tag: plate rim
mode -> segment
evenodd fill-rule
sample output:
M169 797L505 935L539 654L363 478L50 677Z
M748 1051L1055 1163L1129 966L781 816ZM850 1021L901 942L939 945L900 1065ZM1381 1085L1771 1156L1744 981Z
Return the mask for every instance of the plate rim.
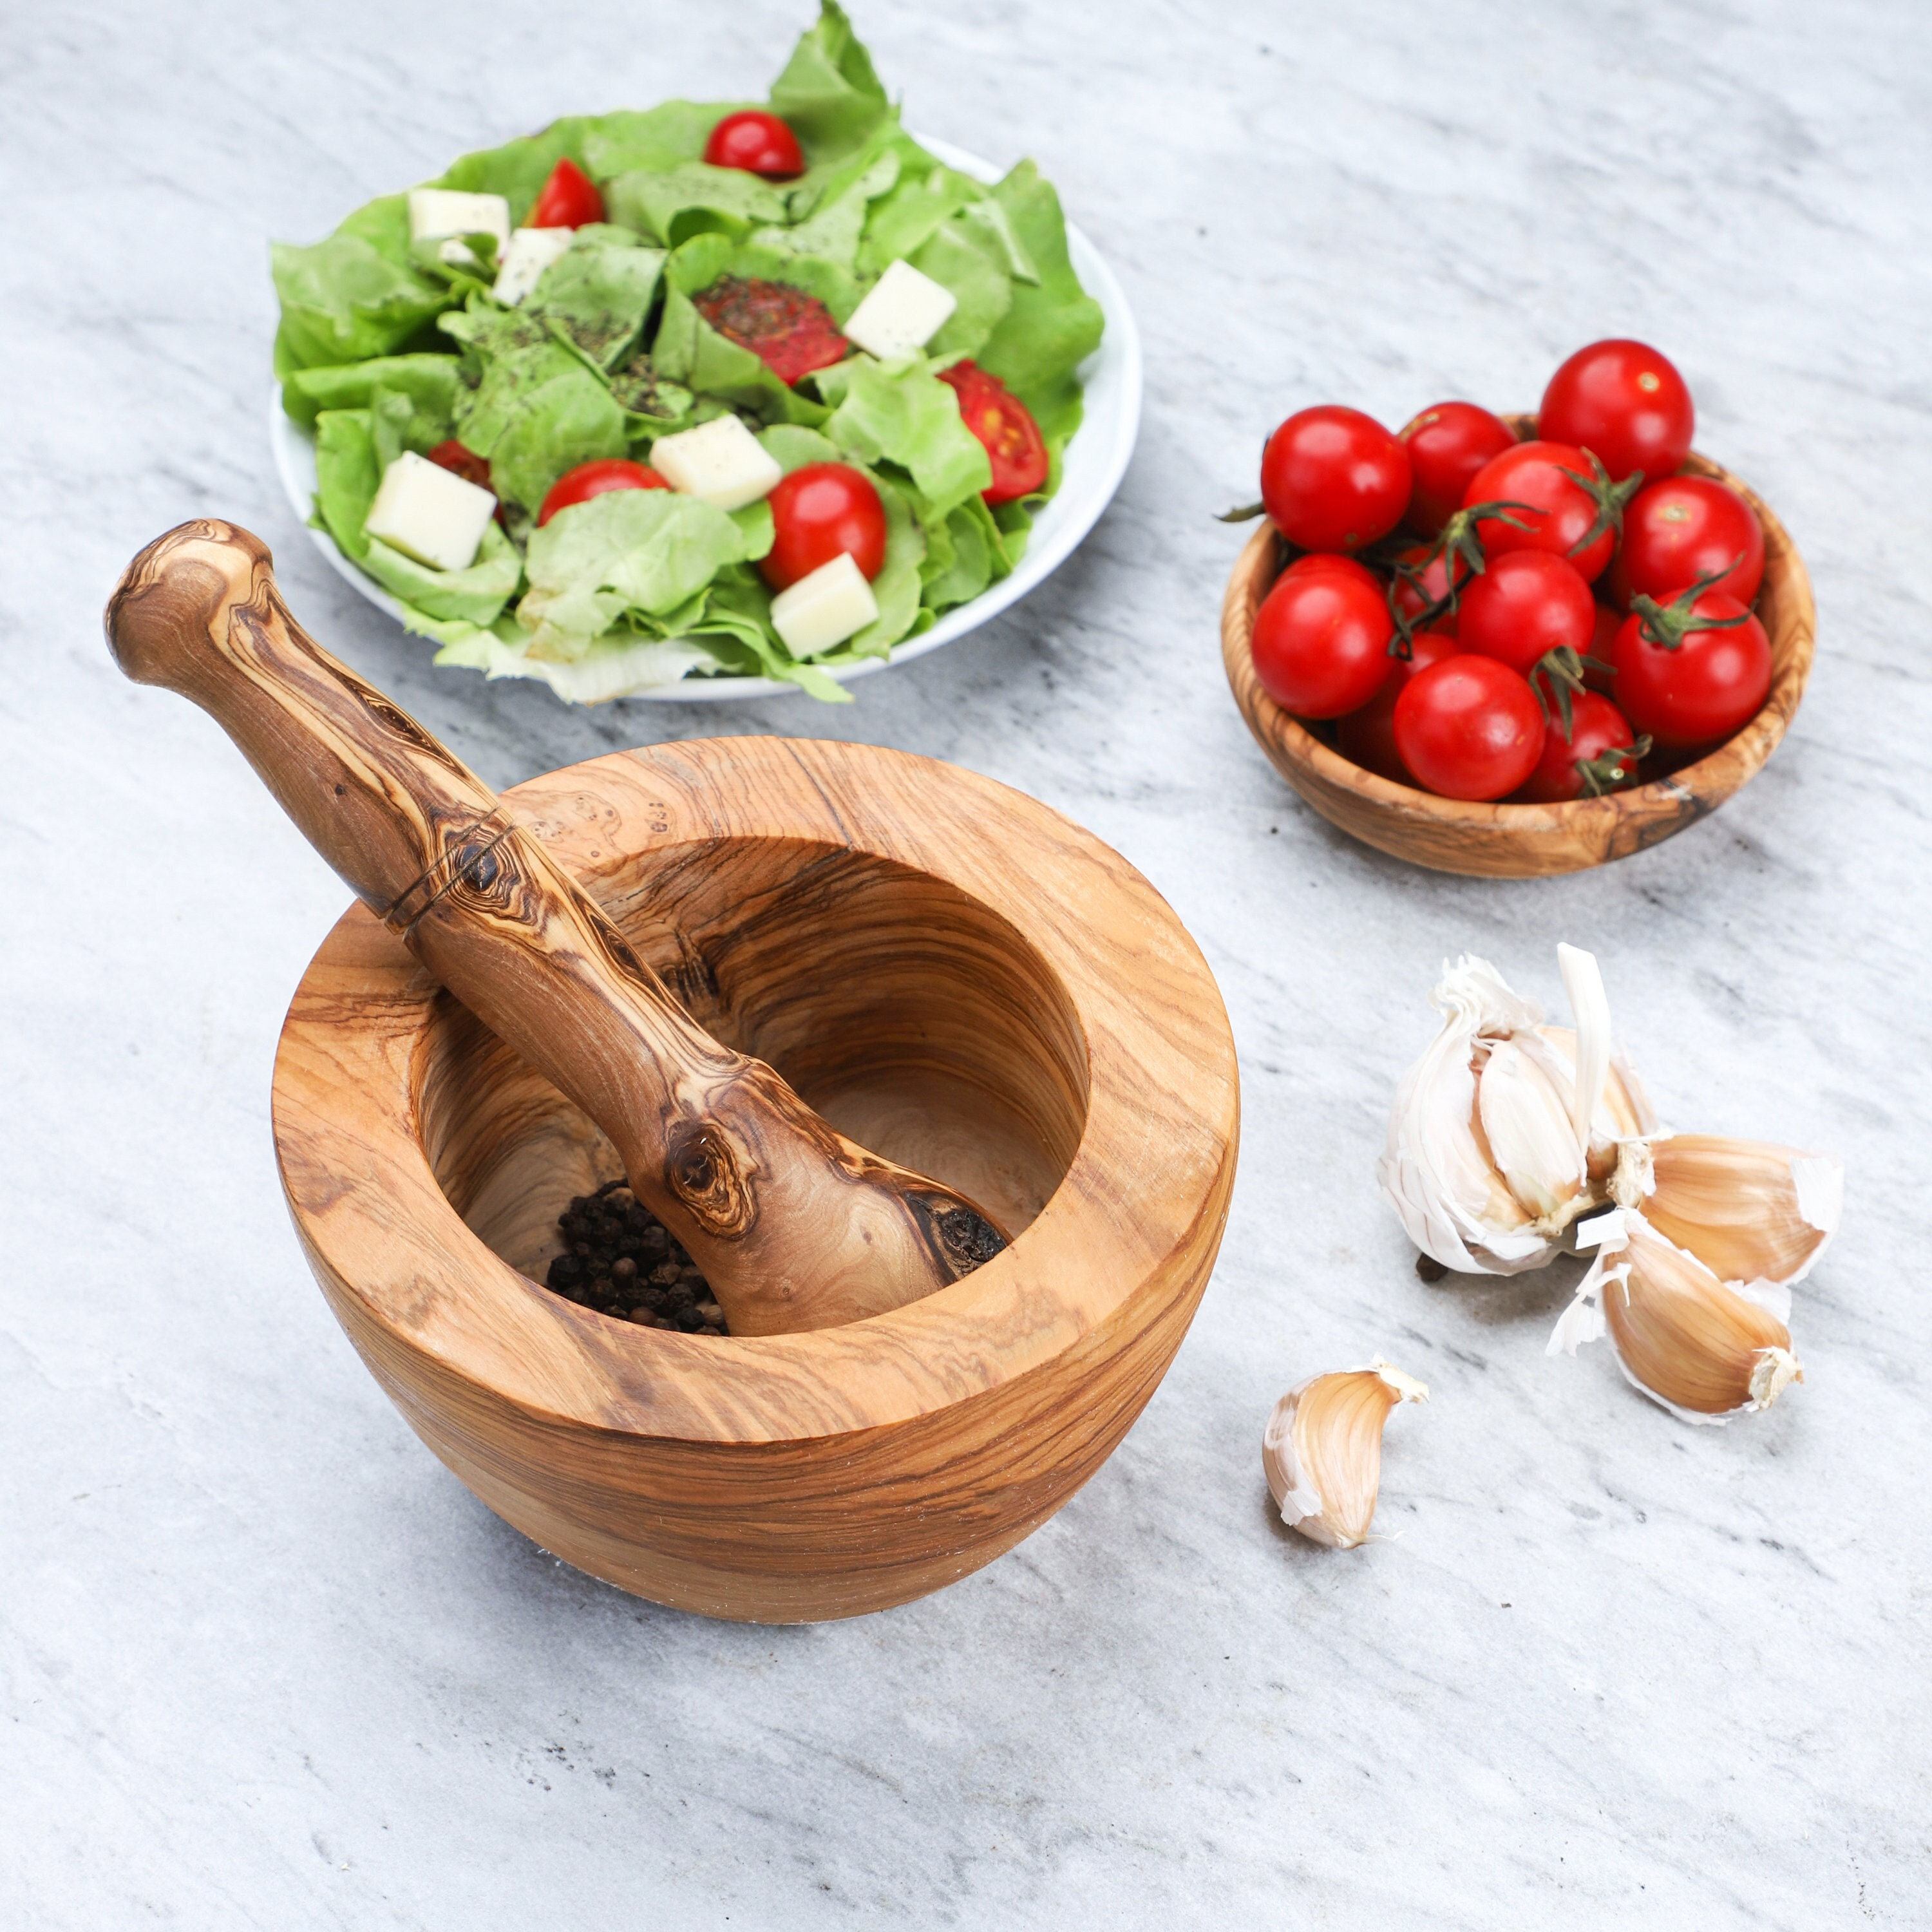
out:
M1138 331L1122 287L1104 257L1076 224L1066 222L1069 252L1083 286L1101 306L1106 327L1101 345L1082 367L1083 389L1090 391L1100 368L1118 366L1120 400L1106 424L1112 442L1090 490L1043 545L1029 541L1027 551L1011 575L944 616L926 632L893 646L888 656L826 670L841 686L914 659L964 637L995 618L1046 580L1086 538L1117 494L1136 446L1143 405L1144 367ZM313 469L313 437L283 411L279 380L270 390L270 440L284 496L323 559L350 587L402 626L400 601L362 572L340 550L328 532L311 524L314 484L298 467L304 458ZM620 694L626 700L658 702L722 702L803 694L800 685L760 676L680 680ZM955 144L908 130L912 138L944 164L984 182L997 181L1005 172ZM1079 435L1104 426L1084 416ZM1054 505L1066 500L1064 481Z

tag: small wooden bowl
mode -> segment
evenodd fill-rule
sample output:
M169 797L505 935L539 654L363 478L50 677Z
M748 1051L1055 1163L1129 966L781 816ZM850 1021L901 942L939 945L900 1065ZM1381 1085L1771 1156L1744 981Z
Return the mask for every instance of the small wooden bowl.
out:
M1808 577L1796 548L1770 508L1736 476L1694 452L1684 470L1720 479L1749 502L1763 526L1766 566L1756 610L1768 634L1774 664L1771 688L1762 710L1731 739L1696 761L1628 790L1556 805L1470 802L1445 799L1382 778L1358 767L1297 721L1263 689L1252 667L1251 638L1255 614L1281 566L1274 526L1264 522L1240 553L1227 586L1222 613L1222 658L1230 685L1250 730L1282 776L1323 816L1349 834L1394 856L1432 869L1473 876L1537 877L1586 869L1658 844L1718 808L1753 777L1775 748L1798 707L1814 660L1815 611ZM1520 438L1534 434L1533 417L1506 417Z
M597 1315L539 1288L566 1201L620 1171L598 1130L442 991L364 908L344 914L306 972L286 1022L274 1076L273 1123L284 1188L310 1266L357 1351L424 1441L488 1505L554 1554L631 1592L710 1616L774 1622L836 1618L908 1601L985 1564L1044 1521L1096 1469L1145 1404L1181 1341L1217 1253L1235 1166L1238 1108L1236 1060L1225 1012L1205 962L1162 900L1118 854L1046 808L994 783L933 761L865 746L758 738L700 741L600 758L516 787L506 800L600 902L702 1024L727 1042L771 1062L839 1130L980 1200L1013 1237L1006 1251L952 1288L864 1322L786 1336L715 1340L643 1328Z

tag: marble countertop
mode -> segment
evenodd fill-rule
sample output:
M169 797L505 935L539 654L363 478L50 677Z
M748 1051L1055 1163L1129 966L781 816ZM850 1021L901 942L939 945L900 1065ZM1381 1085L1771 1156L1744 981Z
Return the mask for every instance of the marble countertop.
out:
M310 238L360 200L565 110L758 91L808 13L805 2L534 10L159 4L90 3L14 20L0 92L7 199L0 800L13 923L0 957L10 1261L0 1282L0 1894L22 1928L993 1925L1907 1926L1932 1918L1932 1616L1922 1205L1928 1108L1928 548L1932 18L1910 5L1565 8L1004 4L944 11L865 0L857 22L915 124L999 160L1034 154L1123 279L1146 337L1145 428L1121 495L1086 545L1038 595L972 639L856 688L855 704L566 710L541 689L446 674L328 573L282 502L264 435L270 236ZM1120 1451L1056 1519L1004 1559L930 1600L843 1625L770 1630L662 1611L563 1568L494 1518L422 1448L356 1360L310 1280L279 1200L266 1113L272 1050L289 993L344 896L210 722L115 674L97 612L136 547L197 513L235 516L274 544L298 613L500 784L609 748L692 733L808 732L950 758L1041 796L1120 848L1170 898L1218 975L1242 1054L1246 1144L1220 1265L1176 1364ZM1291 407L1334 399L1396 422L1444 394L1526 407L1570 347L1622 332L1665 347L1698 397L1700 445L1765 493L1808 557L1821 612L1819 664L1794 730L1760 779L1712 822L1613 868L1547 883L1480 884L1411 871L1346 840L1297 803L1247 738L1219 670L1215 614L1262 434ZM1604 1353L1545 1359L1561 1280L1424 1286L1371 1176L1393 1083L1431 1030L1426 994L1444 955L1472 949L1555 1006L1558 939L1598 951L1622 1034L1669 1119L1836 1150L1850 1174L1845 1231L1793 1317L1808 1379L1767 1417L1693 1431L1634 1395ZM1433 1390L1390 1424L1378 1545L1330 1553L1273 1521L1258 1466L1262 1420L1291 1381L1382 1350Z

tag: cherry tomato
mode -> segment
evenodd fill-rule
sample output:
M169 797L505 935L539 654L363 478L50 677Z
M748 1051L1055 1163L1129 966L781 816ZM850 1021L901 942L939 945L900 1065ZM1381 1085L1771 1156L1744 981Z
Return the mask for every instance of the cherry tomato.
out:
M524 225L532 228L575 228L586 224L602 222L605 217L604 204L600 192L590 178L569 158L560 158L538 193Z
M1367 704L1336 721L1337 747L1343 755L1359 766L1402 784L1414 784L1396 748L1393 723L1395 704L1412 676L1456 652L1454 636L1432 631L1418 634L1412 640L1409 659L1392 658L1382 686Z
M1768 696L1772 675L1771 650L1762 626L1742 602L1726 592L1693 584L1665 604L1643 596L1619 628L1610 649L1618 705L1634 727L1673 750L1705 746L1730 736L1759 712Z
M788 386L814 370L836 364L849 352L850 344L840 332L826 304L792 285L774 280L724 274L690 298L698 314L718 333L756 355Z
M664 478L646 466L623 458L608 458L589 460L565 472L550 488L541 504L537 520L540 528L561 510L610 491L668 488Z
M1544 393L1538 417L1538 436L1594 451L1612 479L1621 482L1640 471L1652 482L1675 474L1690 448L1696 419L1688 388L1674 365L1655 350L1632 340L1610 340L1590 345L1573 355L1556 370Z
M1542 753L1545 733L1544 714L1528 682L1521 674L1492 658L1460 652L1412 676L1396 699L1393 724L1402 762L1424 786L1444 796L1471 800L1495 800L1518 788L1534 770Z
M1276 580L1256 614L1251 648L1256 674L1266 691L1289 711L1306 718L1330 718L1358 709L1374 694L1388 673L1388 646L1395 627L1379 584L1369 587L1338 572L1326 571L1283 576Z
M1526 802L1559 802L1585 795L1597 796L1635 782L1639 759L1650 741L1638 738L1615 704L1596 692L1587 691L1572 694L1570 727L1567 735L1560 715L1552 716L1546 723L1544 745L1535 768L1514 796Z
M1396 608L1412 622L1420 617L1425 610L1443 601L1450 582L1449 565L1446 552L1432 554L1432 545L1420 544L1406 548L1398 556L1392 586ZM1456 582L1459 596L1474 574L1471 566L1459 556L1456 561ZM1455 616L1446 611L1435 621L1454 625ZM1420 575L1404 573L1403 566Z
M427 460L486 490L494 489L488 460L470 450L459 440L449 438L427 452Z
M1591 688L1606 694L1612 692L1615 672L1609 669L1612 645L1623 620L1624 614L1598 601L1593 613L1594 632L1585 667L1586 682Z
M1458 634L1462 648L1497 659L1528 677L1549 652L1566 649L1580 657L1589 650L1595 632L1595 602L1588 586L1567 560L1541 550L1515 550L1496 556L1460 596Z
M1435 404L1416 416L1398 434L1408 452L1414 476L1404 521L1410 529L1424 536L1433 536L1465 502L1468 482L1488 460L1516 443L1514 431L1492 413L1469 402L1451 401Z
M1521 549L1541 550L1566 557L1586 581L1594 580L1607 564L1615 544L1624 502L1634 488L1600 483L1583 450L1565 443L1535 440L1516 445L1486 464L1472 479L1466 494L1465 507L1503 501L1528 506L1478 520L1477 534L1486 556L1492 557Z
M886 533L885 514L877 490L868 476L850 465L830 461L808 464L786 474L768 496L775 531L773 545L758 568L773 590L783 590L842 553L850 554L868 580L877 578L884 566Z
M1325 404L1304 410L1288 418L1269 438L1262 461L1261 489L1264 506L1277 527L1292 543L1314 551L1352 551L1386 536L1401 518L1412 494L1412 472L1407 448L1381 424L1359 410Z
M940 372L940 378L956 390L962 422L986 448L992 465L992 482L981 494L988 504L999 504L1030 494L1044 487L1048 472L1048 458L1043 437L1029 410L1000 380L967 359Z
M1674 476L1644 486L1626 511L1623 538L1607 581L1618 605L1628 610L1633 592L1661 597L1712 572L1721 572L1713 584L1748 604L1755 598L1762 577L1765 554L1762 530L1755 514L1742 496L1714 478Z
M713 128L704 151L703 160L711 166L746 170L772 180L790 180L804 172L805 160L796 137L783 120L767 112L749 109L724 116Z
M1355 559L1336 553L1315 551L1297 558L1281 572L1282 577L1298 577L1330 572L1350 578L1381 593L1383 589L1382 580L1370 569Z

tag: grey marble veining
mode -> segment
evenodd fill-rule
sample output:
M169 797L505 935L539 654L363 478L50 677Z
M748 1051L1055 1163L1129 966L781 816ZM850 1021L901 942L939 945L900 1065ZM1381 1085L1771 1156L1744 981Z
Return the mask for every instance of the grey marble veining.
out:
M444 674L325 570L280 500L264 437L270 236L310 238L359 200L564 110L757 90L808 12L803 0L712 8L95 4L9 11L0 40L6 274L0 286L0 827L12 916L0 961L8 1251L0 1307L0 1920L28 1928L1004 1925L1915 1926L1932 1918L1925 1240L1928 669L1932 22L1912 4L1291 7L862 4L859 23L915 125L1000 160L1035 153L1127 286L1148 350L1146 427L1121 496L1085 548L1031 601L972 640L858 688L855 705L566 711L541 689ZM614 746L691 733L809 731L952 758L1042 796L1119 847L1172 898L1218 974L1242 1052L1246 1138L1222 1259L1192 1335L1138 1426L1088 1490L1016 1552L932 1600L847 1625L777 1631L716 1625L646 1606L562 1568L489 1516L421 1447L356 1360L308 1280L277 1197L265 1102L281 1010L342 895L208 721L113 673L96 613L122 562L158 530L212 511L268 536L304 619L500 784ZM1208 512L1248 496L1261 434L1292 406L1346 400L1395 422L1444 394L1526 407L1570 347L1625 332L1665 346L1700 399L1700 443L1762 488L1805 550L1822 612L1819 669L1791 738L1756 784L1709 824L1607 872L1538 885L1460 882L1384 862L1300 809L1249 742L1220 675L1214 619L1235 538ZM1768 1418L1691 1431L1634 1396L1603 1354L1544 1359L1563 1280L1423 1286L1370 1177L1392 1082L1430 1031L1425 992L1444 954L1472 948L1554 1004L1558 938L1599 950L1622 1033L1669 1118L1835 1148L1850 1173L1846 1229L1793 1318L1808 1378ZM1257 1466L1262 1418L1289 1381L1383 1349L1434 1391L1390 1424L1378 1546L1325 1553L1272 1522Z

